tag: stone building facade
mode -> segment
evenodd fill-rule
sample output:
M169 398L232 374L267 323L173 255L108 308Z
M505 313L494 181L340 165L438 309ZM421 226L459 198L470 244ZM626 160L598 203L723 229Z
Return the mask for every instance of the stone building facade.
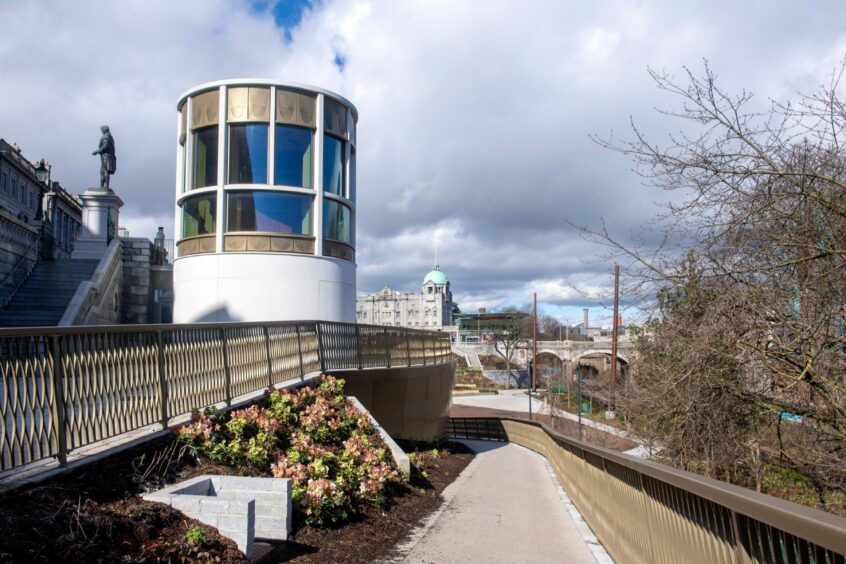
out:
M45 226L49 224L52 237L52 247L49 258L56 259L69 259L75 244L81 233L81 223L82 203L79 197L66 191L58 182L50 182L50 189L46 195L44 203L44 210Z
M453 300L448 279L436 263L423 280L420 292L414 293L409 292L405 293L391 290L387 283L381 292L375 294L358 296L356 302L356 319L357 323L415 328L440 329L453 325L453 315L459 311L457 304Z
M4 140L0 138L0 209L26 224L42 219L42 205L43 197L47 187L37 176L35 166L23 156L20 148L15 145L11 145Z

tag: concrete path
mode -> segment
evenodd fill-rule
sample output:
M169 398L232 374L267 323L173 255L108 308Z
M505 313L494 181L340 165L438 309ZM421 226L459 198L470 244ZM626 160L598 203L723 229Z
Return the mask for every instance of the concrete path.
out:
M529 401L526 390L513 389L515 390L503 390L497 395L459 396L453 396L452 403L462 405L527 413L529 408ZM613 435L628 439L638 444L638 446L625 452L630 455L645 458L651 457L651 452L640 439L620 429L583 417L583 425L591 427ZM532 412L548 414L553 410L551 406L540 400L532 398ZM565 410L555 408L555 415L574 421L578 421L578 416Z
M596 557L586 541L593 536L578 516L580 527L568 511L568 501L560 489L543 457L518 445L483 441L463 441L479 453L461 475L444 493L445 501L440 510L398 547L394 562L423 563L521 563L565 562L579 564L592 564L611 561L593 538L593 549L599 551Z

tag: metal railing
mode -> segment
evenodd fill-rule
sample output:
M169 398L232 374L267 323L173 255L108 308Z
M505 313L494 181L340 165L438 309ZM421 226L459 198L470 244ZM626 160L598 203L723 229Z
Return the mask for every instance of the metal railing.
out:
M151 251L152 252L151 263L158 266L172 264L176 256L174 250L174 239L161 239L155 241Z
M0 472L54 456L64 465L70 450L158 423L165 427L176 417L187 415L191 410L221 403L231 404L234 398L297 379L313 372L347 368L393 367L434 364L451 360L449 334L409 329L314 321L295 322L67 327L0 329Z
M612 558L618 562L669 563L722 563L775 562L789 564L843 564L846 551L846 519L763 494L563 436L541 423L509 418L472 419L464 422L457 418L450 421L450 433L457 438L507 440L529 448L545 456L568 495Z

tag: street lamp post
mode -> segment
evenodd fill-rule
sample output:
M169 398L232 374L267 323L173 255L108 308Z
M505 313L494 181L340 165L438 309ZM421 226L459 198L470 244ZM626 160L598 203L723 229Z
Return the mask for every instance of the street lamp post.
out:
M35 169L35 173L38 180L40 182L46 186L48 191L50 190L50 181L51 165L46 160L42 159L37 163L37 167ZM44 192L39 189L39 204L36 213L36 219L39 220L43 219L43 202Z
M578 414L578 418L579 436L581 440L583 438L582 425L582 405L581 382L581 376L580 365L577 364L575 372L577 379L577 392Z

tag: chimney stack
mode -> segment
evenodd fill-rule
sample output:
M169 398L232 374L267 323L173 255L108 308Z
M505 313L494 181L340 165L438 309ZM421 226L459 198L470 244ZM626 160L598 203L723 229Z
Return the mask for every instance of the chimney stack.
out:
M617 326L618 328L623 326L622 318L621 314L618 314L617 319Z
M585 331L585 335L589 326L589 317L588 312L589 312L588 308L584 308L583 311L583 322Z

